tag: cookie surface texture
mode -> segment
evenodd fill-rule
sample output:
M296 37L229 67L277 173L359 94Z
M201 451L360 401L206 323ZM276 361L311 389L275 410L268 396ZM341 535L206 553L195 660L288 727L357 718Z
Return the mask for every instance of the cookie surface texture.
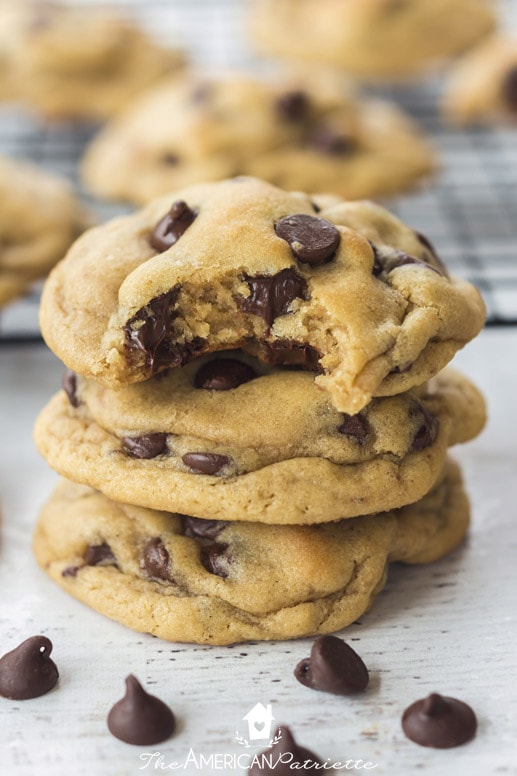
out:
M438 559L458 545L467 530L470 511L457 466L449 462L439 485L421 501L401 510L317 527L256 525L207 521L115 503L86 487L62 481L41 514L34 537L34 551L39 564L59 586L94 609L130 627L169 640L222 645L249 639L287 639L340 630L366 611L385 583L388 560L422 564Z
M266 368L246 357L233 355L232 362L252 368L256 376L226 391L195 387L207 372L212 379L224 359L200 360L147 381L114 391L77 378L74 394L59 392L41 413L35 429L36 445L49 464L63 476L96 488L115 500L167 511L177 511L203 518L287 524L319 523L387 510L418 500L433 486L440 474L448 446L469 440L480 432L484 422L484 401L475 386L450 369L420 388L398 396L375 399L359 415L349 416L336 411L308 373Z
M46 343L71 370L113 388L147 379L168 368L180 366L204 353L242 347L270 363L303 367L314 372L317 385L329 392L334 407L351 415L361 410L373 396L398 394L436 374L484 325L485 307L477 290L465 281L448 276L428 241L372 202L347 203L331 197L313 198L300 194L290 194L256 179L242 178L194 187L155 201L144 210L93 229L77 241L63 262L53 271L43 290L40 321Z
M415 75L459 53L491 31L495 23L494 9L487 0L367 0L257 0L252 8L251 30L258 47L265 53L295 60L339 67L360 78L371 79L395 79Z
M113 119L94 139L86 153L82 168L84 182L99 197L127 200L140 205L162 194L195 183L243 175L260 177L286 189L325 193L330 191L350 199L376 197L407 189L434 169L434 152L408 116L395 106L379 100L360 99L338 79L287 79L272 83L238 76L203 81L188 76L163 83L139 98L127 111Z
M79 234L92 223L92 218L78 200L72 187L67 181L28 162L0 156L0 306L22 295L35 279L42 277L61 259L66 251Z

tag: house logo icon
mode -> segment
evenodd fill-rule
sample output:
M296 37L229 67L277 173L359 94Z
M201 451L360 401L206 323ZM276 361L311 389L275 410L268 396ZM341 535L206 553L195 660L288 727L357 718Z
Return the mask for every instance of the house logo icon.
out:
M281 731L279 730L274 738L271 737L271 731L272 723L275 718L273 715L271 704L264 705L259 702L243 717L243 721L247 723L247 735L243 736L236 729L236 738L239 743L247 748L253 746L272 746L277 743L281 738Z

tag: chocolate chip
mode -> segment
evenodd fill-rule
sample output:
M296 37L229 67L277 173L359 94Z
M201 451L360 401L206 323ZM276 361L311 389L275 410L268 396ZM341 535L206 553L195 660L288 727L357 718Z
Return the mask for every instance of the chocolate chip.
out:
M86 565L93 566L99 566L116 565L116 560L109 545L105 542L98 545L92 545L88 547L84 556L84 561Z
M171 736L175 728L175 717L171 710L166 704L156 697L147 693L138 681L135 676L129 675L126 679L126 695L113 706L108 715L107 722L108 728L112 735L127 743L142 746L157 744L166 740Z
M339 428L339 432L352 438L360 444L364 443L368 436L369 432L369 427L365 418L360 415L351 415L343 414L343 422Z
M368 669L358 654L347 644L337 637L325 635L317 638L312 647L310 658L302 660L295 668L294 675L302 684L313 689L325 691L340 695L346 695L364 691L368 685L369 679Z
M323 372L319 362L321 355L314 347L303 343L299 343L285 339L279 339L271 341L264 341L262 345L264 349L264 359L269 363L277 365L299 367L308 371L319 372Z
M190 468L193 472L211 475L218 473L223 467L230 463L230 458L226 456L211 453L193 452L182 456L183 463Z
M415 702L404 711L402 719L402 728L405 734L409 739L422 746L437 748L449 748L461 745L471 740L476 733L477 723L476 717L472 709L465 703L456 699L433 693L426 698Z
M353 139L345 134L339 133L327 126L320 126L312 133L308 140L308 145L318 151L326 155L339 156L346 154L352 151L356 145Z
M205 350L206 341L196 336L191 342L180 344L174 344L170 339L172 332L172 323L177 314L174 308L180 289L178 285L169 291L151 300L149 304L139 310L127 323L124 327L127 347L131 351L144 353L146 366L150 368L152 375L164 368L181 366Z
M386 248L382 252L370 242L374 255L374 261L372 271L375 276L380 277L381 280L386 281L388 274L395 269L405 265L419 265L438 273L447 276L447 271L435 255L428 254L427 260L417 258L410 255L403 251L392 248Z
M77 577L78 572L80 568L80 567L76 566L72 566L64 569L61 574L63 578L69 577L73 578Z
M190 208L185 201L180 200L173 203L169 212L156 224L149 237L149 241L152 247L159 252L164 252L177 242L198 215L198 210Z
M274 275L243 276L250 289L250 296L246 298L239 298L238 303L243 311L262 317L268 326L271 326L275 318L286 313L293 300L297 298L307 299L307 284L304 278L297 274L293 268L287 268Z
M250 381L256 377L256 372L252 367L238 360L229 358L217 358L202 365L195 376L194 383L195 387L199 389L218 391L226 391L234 389L243 384Z
M288 243L294 256L302 263L307 263L313 266L319 266L333 259L340 242L340 234L335 225L323 219L303 214L295 214L282 219L275 224L275 231L277 235Z
M275 107L279 116L286 121L295 123L302 121L307 118L310 106L310 101L306 93L300 90L295 90L282 95L276 100Z
M447 269L439 258L435 248L429 239L423 234L419 232L415 232L416 235L419 241L427 250L426 258L426 262L434 266L434 268L440 271L445 277L449 277Z
M171 152L165 152L160 158L161 163L168 166L173 167L178 165L180 160L178 155Z
M501 85L501 91L502 97L507 107L512 111L517 111L517 66L514 66L506 72Z
M322 776L323 763L315 753L297 744L289 728L285 726L276 729L272 740L277 742L262 753L268 757L261 758L261 753L253 759L253 763L248 771L248 776L292 776L293 772L302 773L306 776Z
M0 695L13 700L23 700L38 697L46 693L52 689L58 680L59 674L57 667L50 657L53 647L52 643L46 636L39 635L28 638L13 650L0 657Z
M314 210L314 212L319 213L321 212L321 208L316 202L312 201L311 200L311 204Z
M437 437L439 429L439 422L438 418L430 414L423 405L419 404L411 409L410 413L413 417L418 414L421 418L421 422L415 435L413 440L412 447L412 452L418 452L428 447L434 443Z
M68 398L70 405L76 409L79 405L79 401L76 394L77 388L77 377L75 373L71 370L67 369L64 373L62 379L62 388L65 392Z
M193 538L214 539L230 524L226 521L213 520L203 519L184 515L180 515L184 535Z
M152 459L167 452L167 433L158 432L136 437L126 437L122 438L122 445L124 450L130 457L140 459Z
M200 557L201 563L208 572L223 578L227 578L229 574L229 565L233 564L233 559L231 555L227 554L228 544L215 543L201 548Z
M160 538L156 537L148 541L142 552L141 563L142 568L147 574L151 578L172 582L173 578L170 572L170 556L165 546Z
M191 93L190 99L193 104L200 105L206 104L210 99L214 91L213 84L206 82L197 84Z

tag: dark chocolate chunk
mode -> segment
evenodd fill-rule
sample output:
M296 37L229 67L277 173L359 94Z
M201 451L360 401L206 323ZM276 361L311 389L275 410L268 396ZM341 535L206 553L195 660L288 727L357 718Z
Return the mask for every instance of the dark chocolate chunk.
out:
M84 556L84 561L86 565L93 566L99 566L116 565L116 560L110 546L105 542L98 545L92 545L88 547Z
M212 453L194 452L182 455L182 459L183 463L195 472L209 475L213 475L217 473L225 466L230 463L230 458L226 456Z
M300 90L295 90L282 95L276 100L275 107L279 116L286 121L296 123L305 120L308 116L310 105L310 101L306 93Z
M148 541L143 550L141 560L142 569L152 578L172 582L173 578L170 572L170 557L167 549L160 538L156 537Z
M306 776L322 776L323 763L315 753L297 744L289 728L285 726L276 729L272 740L278 741L263 753L268 757L261 758L260 754L254 758L254 762L248 770L248 776L290 776L294 773L302 773Z
M409 739L422 746L437 748L450 748L461 745L471 740L476 733L477 723L476 717L472 709L465 703L456 699L433 693L426 698L417 701L411 705L404 711L402 719L402 728L405 734Z
M62 571L62 577L70 577L74 578L77 577L78 572L81 568L77 566L71 566L66 568Z
M356 144L354 140L349 136L343 133L339 133L327 126L322 125L315 130L308 139L308 145L323 154L339 156L349 153L353 150Z
M214 539L230 524L226 521L204 519L183 515L181 515L181 522L184 535L193 538L210 539Z
M426 262L432 265L436 269L440 271L445 277L449 277L447 269L443 263L439 258L435 248L429 239L423 234L419 232L415 232L416 235L420 243L425 247L427 252L426 257Z
M299 367L308 371L323 372L319 362L321 355L315 348L307 344L299 343L285 339L278 339L261 343L264 349L264 359L269 363L276 365Z
M135 437L124 437L122 440L123 449L130 457L140 459L152 459L167 452L167 433L157 432Z
M358 654L347 644L342 640L333 636L325 635L317 638L312 647L310 657L301 661L295 668L294 675L304 685L316 690L320 690L340 695L347 695L366 690L369 680L368 669Z
M364 443L368 436L369 432L369 427L365 418L359 414L353 415L343 414L343 422L339 428L339 432L352 438L359 443Z
M168 166L173 167L179 165L179 157L177 154L170 152L165 152L160 158L161 163Z
M439 429L439 422L438 418L430 414L423 405L419 404L414 407L410 410L411 415L418 414L421 418L421 422L415 435L412 445L412 451L417 452L422 450L433 444L437 437Z
M501 86L501 94L505 104L512 111L517 111L517 65L508 70L504 76Z
M374 276L378 277L383 270L383 263L382 265L380 254L376 246L371 241L369 243L373 253L373 261L372 272Z
M147 693L138 681L135 676L129 675L126 679L126 695L113 706L108 715L107 722L108 728L112 735L127 743L142 746L147 746L163 742L171 736L175 728L175 717L171 710L166 704L156 697Z
M171 367L182 366L190 360L200 354L205 349L206 341L196 336L191 342L176 344L170 341L172 330L172 323L177 314L174 308L180 289L178 285L169 291L150 301L148 305L138 311L124 326L127 347L132 351L144 353L146 366L150 368L152 375L163 369Z
M70 405L76 409L79 405L79 401L76 394L77 388L77 377L75 373L71 370L67 369L63 374L62 383L62 387L66 394L68 398Z
M201 548L200 557L201 563L208 572L223 578L227 578L229 574L229 567L233 562L232 556L227 553L228 545L221 543L214 543Z
M378 277L381 276L381 280L386 280L388 274L395 269L405 265L419 265L438 273L447 276L447 271L443 265L434 254L426 253L426 259L420 259L412 256L398 249L387 249L382 252L370 242L374 255L373 274Z
M149 241L152 247L159 252L164 252L177 242L198 215L198 210L190 208L185 201L180 200L173 203L170 210L156 225L150 234Z
M243 311L262 317L268 326L272 325L276 317L285 314L295 298L307 299L307 284L304 278L297 274L293 268L287 268L274 275L264 275L250 276L246 274L244 278L250 288L250 296L245 298L239 297L238 302Z
M328 221L314 216L303 214L295 214L279 220L275 225L275 231L277 235L288 243L294 256L301 262L315 266L319 266L333 259L340 242L340 234L335 225Z
M13 700L23 700L38 697L46 693L52 689L58 680L59 674L57 667L50 657L53 646L51 641L46 636L39 635L28 638L17 647L0 658L0 695Z
M199 389L218 391L226 391L234 389L243 384L252 380L257 376L255 371L251 366L236 359L226 358L217 358L202 365L195 376L194 383L195 387Z
M311 204L314 210L314 212L319 213L321 212L321 208L316 202L312 201Z

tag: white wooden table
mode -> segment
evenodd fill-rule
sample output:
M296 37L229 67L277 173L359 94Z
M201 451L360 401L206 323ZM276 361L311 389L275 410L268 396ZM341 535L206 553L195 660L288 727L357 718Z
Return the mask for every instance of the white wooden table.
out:
M245 774L245 767L231 767L235 758L251 753L236 741L235 730L246 736L244 717L256 703L271 704L276 724L290 724L299 741L329 760L365 760L377 764L374 773L407 776L420 772L434 776L517 774L517 617L516 613L517 485L516 408L517 386L517 332L513 330L487 330L460 355L455 362L487 392L491 416L488 428L479 439L456 452L463 465L473 504L473 525L468 543L447 559L427 567L393 567L387 585L371 612L343 633L361 655L371 670L371 686L365 695L350 699L314 692L300 685L291 674L297 661L309 654L311 639L285 643L250 643L221 648L173 644L131 632L88 609L54 586L38 568L31 554L31 533L40 505L48 496L56 478L31 444L31 428L36 414L59 384L63 367L41 346L0 349L0 489L3 513L0 549L0 654L11 649L28 636L40 633L50 636L61 677L54 691L38 699L16 702L0 698L0 773L10 776L123 776L145 772L211 773ZM400 729L401 712L411 702L433 691L453 695L470 703L480 718L478 736L469 744L447 752L422 748L406 740ZM112 704L123 695L124 677L131 672L172 707L179 721L177 734L165 744L144 749L123 744L108 733L105 718ZM201 756L217 755L208 766L200 767Z

